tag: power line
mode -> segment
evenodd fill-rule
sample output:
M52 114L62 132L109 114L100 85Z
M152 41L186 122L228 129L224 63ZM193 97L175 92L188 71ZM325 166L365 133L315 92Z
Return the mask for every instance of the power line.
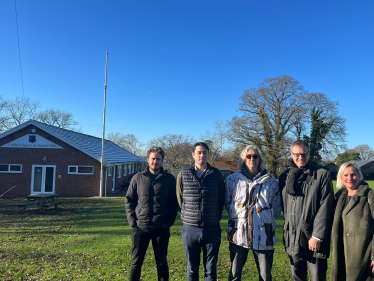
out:
M18 22L17 11L17 7L16 0L15 1L15 9L16 21L17 33L18 43L19 59L20 66L21 78L22 83L23 97L24 95L24 87L23 78L21 62L20 48L20 44L18 28Z

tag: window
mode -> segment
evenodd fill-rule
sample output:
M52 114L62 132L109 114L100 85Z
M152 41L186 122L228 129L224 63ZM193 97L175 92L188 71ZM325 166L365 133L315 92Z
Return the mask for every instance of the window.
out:
M127 175L127 164L125 164L124 167L124 175Z
M122 174L122 165L117 165L117 177L120 178Z
M0 164L0 173L22 173L22 165L20 164Z
M68 174L83 174L92 175L93 173L93 166L68 166Z

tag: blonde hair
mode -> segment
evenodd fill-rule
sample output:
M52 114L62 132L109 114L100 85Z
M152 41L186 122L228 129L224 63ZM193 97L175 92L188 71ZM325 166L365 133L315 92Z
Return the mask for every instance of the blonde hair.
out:
M239 158L238 163L238 167L240 171L246 164L246 157L247 153L249 150L253 150L256 151L260 158L259 169L260 170L261 170L265 168L265 159L261 151L257 146L253 145L247 145L242 151Z
M346 162L340 166L337 176L337 181L336 188L339 189L343 187L344 187L344 182L343 184L342 177L344 172L347 167L353 167L356 171L357 174L359 178L359 183L364 179L360 169L355 162Z

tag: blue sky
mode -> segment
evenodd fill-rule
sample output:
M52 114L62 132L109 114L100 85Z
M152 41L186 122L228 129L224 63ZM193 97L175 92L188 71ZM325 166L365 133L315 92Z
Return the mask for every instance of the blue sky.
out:
M213 129L215 119L228 120L237 114L239 99L245 90L258 85L266 78L285 74L293 76L309 91L326 93L331 100L340 100L340 114L347 119L348 147L352 148L360 144L368 144L374 148L374 127L373 123L374 99L374 1L213 1L207 0L191 1L99 1L59 0L33 1L17 0L18 22L25 96L40 101L42 108L57 108L70 111L86 133L101 137L105 62L105 52L109 52L108 73L106 132L120 131L125 134L132 133L144 142L168 133L188 134L197 138L207 129ZM0 5L0 94L5 100L23 95L19 65L14 0L1 0Z

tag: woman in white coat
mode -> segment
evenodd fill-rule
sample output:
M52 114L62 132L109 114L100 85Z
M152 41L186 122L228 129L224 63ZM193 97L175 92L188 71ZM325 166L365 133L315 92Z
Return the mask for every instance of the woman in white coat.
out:
M228 281L241 280L242 270L247 259L249 250L252 250L259 274L259 281L265 281L272 280L271 271L273 259L275 240L275 220L281 213L281 199L277 180L272 176L268 174L265 168L265 160L259 148L253 145L248 145L241 153L238 163L239 171L226 178L225 185L225 207L228 214L228 236L230 253L231 267Z

